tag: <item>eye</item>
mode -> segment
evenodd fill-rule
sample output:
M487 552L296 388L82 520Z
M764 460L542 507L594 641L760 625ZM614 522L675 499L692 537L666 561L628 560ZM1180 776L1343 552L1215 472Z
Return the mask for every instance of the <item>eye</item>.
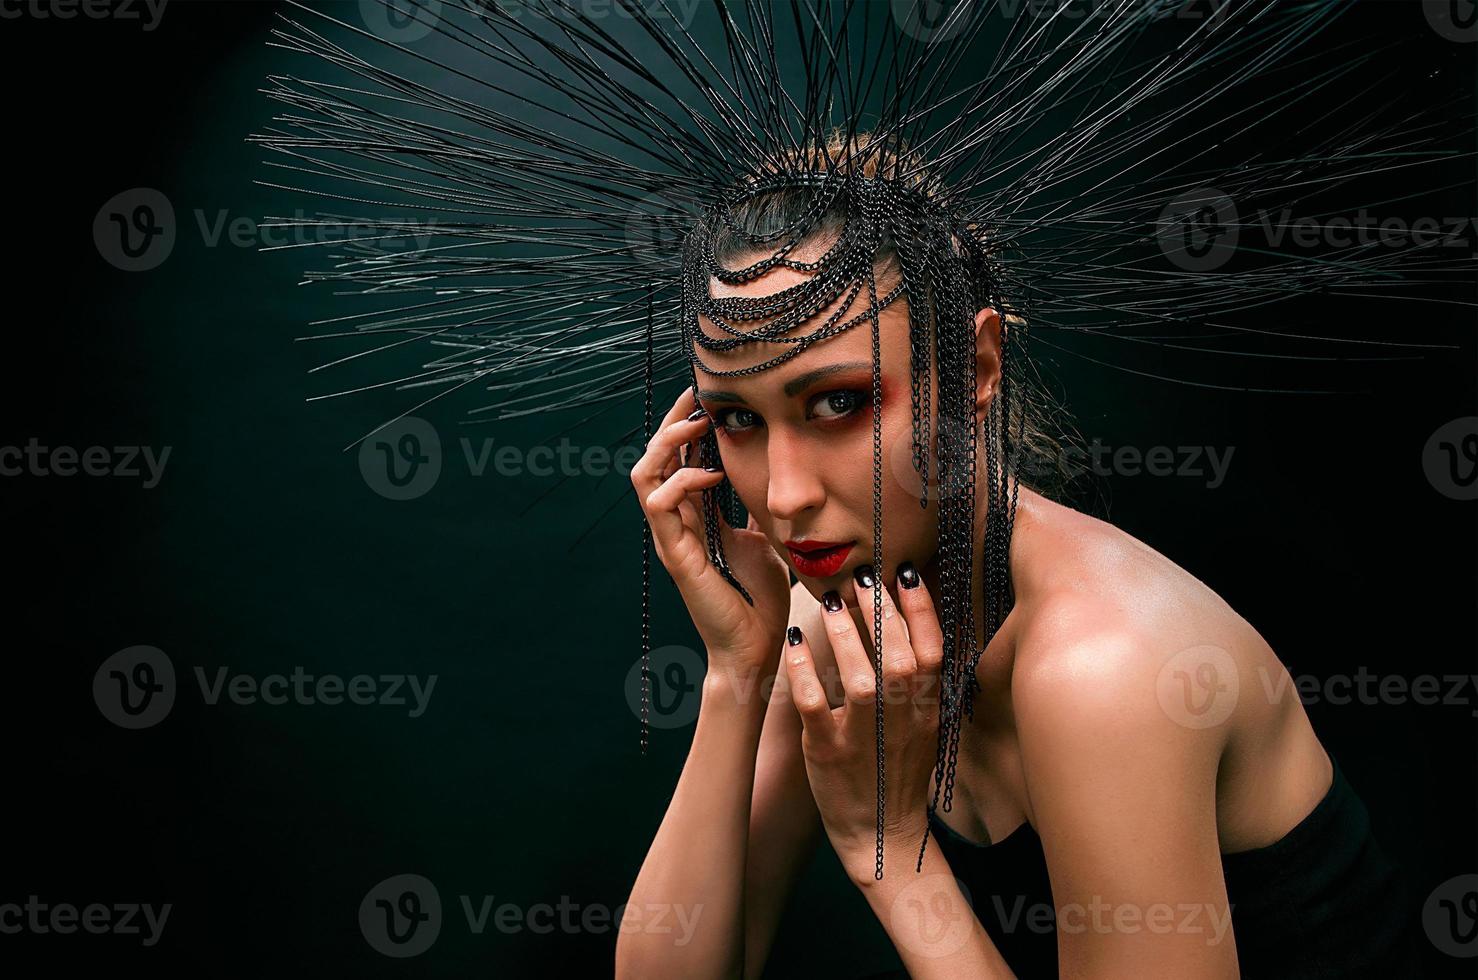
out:
M861 412L871 401L870 393L856 389L841 389L822 393L813 401L808 419L836 421L849 418ZM759 427L762 420L755 412L746 408L734 407L717 409L712 413L720 430L730 434L746 432Z
M754 412L743 408L726 408L717 410L713 413L718 426L728 432L745 431L754 427L754 420L759 418ZM747 417L751 420L746 424L733 425L729 423L730 416Z
M870 396L861 390L845 389L822 393L813 407L818 410L813 417L824 419L837 419L849 417L862 410L870 401Z

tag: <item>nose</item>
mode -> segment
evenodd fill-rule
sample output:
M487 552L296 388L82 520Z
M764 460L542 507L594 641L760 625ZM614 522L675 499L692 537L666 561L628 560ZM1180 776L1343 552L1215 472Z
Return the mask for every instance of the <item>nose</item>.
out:
M818 508L825 502L825 493L817 463L808 450L804 440L788 433L781 426L773 426L768 434L768 475L767 506L772 518L790 521L810 509Z

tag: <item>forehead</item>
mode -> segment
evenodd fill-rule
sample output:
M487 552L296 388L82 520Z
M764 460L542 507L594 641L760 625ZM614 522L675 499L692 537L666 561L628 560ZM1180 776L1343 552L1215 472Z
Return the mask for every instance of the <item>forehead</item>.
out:
M790 328L783 336L794 338L812 334L844 307L833 327L862 317L845 330L819 340L781 364L750 375L716 376L697 364L694 369L701 387L741 393L783 388L786 382L824 366L856 362L872 365L871 322L865 315L871 305L865 281L848 303L852 283L825 307ZM789 352L795 345L755 339L723 351L705 349L693 342L692 352L714 371L732 371L763 364ZM712 298L763 297L807 281L814 274L781 266L773 268L754 280L729 284L710 277L708 289ZM902 345L906 357L908 334L908 306L902 294L878 314L883 373L900 358L897 349ZM733 335L717 328L708 317L698 314L698 329L708 338L733 340ZM751 333L776 319L732 321L729 326ZM875 292L880 303L895 283L880 275ZM798 251L794 254L799 261L812 260Z

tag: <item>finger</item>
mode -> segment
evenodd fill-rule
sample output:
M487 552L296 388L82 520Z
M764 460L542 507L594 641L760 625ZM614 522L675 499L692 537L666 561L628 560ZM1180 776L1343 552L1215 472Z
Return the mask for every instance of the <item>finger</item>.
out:
M899 610L907 624L917 665L914 703L924 718L937 718L941 705L941 667L943 659L943 634L931 595L918 572L911 562L906 561L900 565L896 576Z
M805 733L814 739L819 738L829 740L835 737L836 723L825 692L820 682L809 646L800 627L791 625L787 631L786 675L794 705L801 718Z
M683 499L679 506L679 512L685 526L696 534L701 533L702 521L691 494ZM664 483L681 468L676 455L668 461L662 472L662 479Z
M678 457L675 447L699 435L712 419L700 409L689 416L664 426L649 442L647 452L632 469L630 478L660 548L677 548L685 526L696 534L699 523L692 512L692 507L681 508L681 501L687 490L675 495L658 493L678 474L691 468L675 465ZM699 469L694 471L707 474L701 483L705 488L717 485L723 478L721 469L716 472ZM655 512L648 503L655 496L664 512ZM683 487L692 487L685 477Z
M648 443L643 455L632 468L630 477L639 494L644 498L666 479L664 473L669 462L677 458L677 450L680 445L690 442L700 434L712 418L697 405L690 385L679 397L662 421Z
M932 597L921 576L911 562L904 561L899 567L897 577L898 606L909 631L912 649L921 672L938 674L943 658L943 635Z
M918 670L905 622L899 614L889 591L875 582L874 571L870 565L861 565L853 577L854 594L860 608L868 636L877 641L877 623L874 617L874 599L881 599L882 627L883 675L885 692L907 696L911 691L911 682Z
M694 502L694 494L690 493L683 498L679 505L679 511L685 525L696 535L703 535L703 522L699 504Z
M664 556L679 556L685 534L693 538L692 544L703 547L696 528L696 518L685 518L680 508L690 493L716 485L724 478L723 470L711 471L688 467L678 469L670 478L644 498L643 504L659 553ZM695 520L695 526L689 526L688 520Z
M712 417L698 410L692 415L666 425L655 433L647 446L647 450L631 471L632 482L641 488L640 479L652 484L660 482L676 469L692 465L696 462L686 451L686 447L702 435Z
M668 457L662 470L661 479L664 481L678 469L682 467L699 465L698 455L693 449L696 439L704 435L700 428L698 434L694 439L680 444L676 453ZM686 428L685 423L690 420L685 419L680 423ZM702 418L695 421L703 422Z
M868 708L874 703L876 691L875 668L866 651L851 614L836 590L829 590L822 596L821 621L829 639L845 694L845 706L849 715L852 708Z
M703 496L699 494L690 494L680 506L685 521L694 532L706 540L706 527L702 512L703 504ZM726 517L720 496L714 499L713 508L720 536L726 546L733 540L734 530ZM718 483L705 489L717 489ZM722 472L722 461L717 464Z

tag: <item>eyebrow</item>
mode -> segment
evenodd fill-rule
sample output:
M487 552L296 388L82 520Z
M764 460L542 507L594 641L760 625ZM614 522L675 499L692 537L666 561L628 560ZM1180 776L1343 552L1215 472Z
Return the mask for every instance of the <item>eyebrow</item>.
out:
M792 397L805 390L817 381L829 376L843 372L861 370L871 370L872 365L867 362L846 362L824 366L802 374L785 383L783 390L786 397ZM743 402L743 398L731 392L699 389L695 394L700 398L713 401L728 401Z

